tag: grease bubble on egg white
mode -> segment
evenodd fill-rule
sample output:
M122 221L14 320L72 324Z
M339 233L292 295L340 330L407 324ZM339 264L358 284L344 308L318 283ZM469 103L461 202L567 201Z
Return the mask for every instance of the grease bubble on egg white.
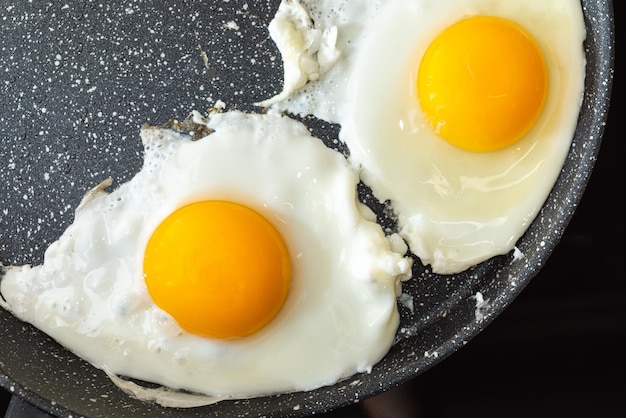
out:
M312 84L279 105L296 113L311 113L341 124L340 138L349 146L351 161L360 168L363 180L381 201L389 200L397 215L401 234L415 254L436 273L450 274L462 271L493 256L509 252L536 216L553 186L560 171L573 137L583 93L585 61L583 46L585 30L581 5L578 0L538 1L449 0L441 1L411 0L390 0L378 5L378 11L368 20L361 23L350 20L340 9L331 11L332 21L344 21L339 27L338 45L342 47L342 60L329 73L329 77ZM417 87L418 71L425 53L433 41L444 31L456 23L475 16L487 16L509 20L525 30L541 49L547 72L547 92L542 110L529 131L518 141L502 149L488 152L472 152L451 145L436 133L421 105ZM502 120L482 124L486 131L498 126ZM327 93L336 100L326 105L322 99Z
M8 266L1 283L2 305L23 320L33 324L94 365L112 374L127 376L208 395L208 401L258 396L271 393L314 389L358 372L366 372L385 355L392 343L399 320L396 303L399 280L410 277L411 261L391 249L390 241L356 199L357 176L349 167L343 157L312 136L303 124L277 114L257 115L228 112L211 114L207 121L195 113L195 120L216 131L198 141L166 129L144 128L140 134L145 147L144 166L135 177L109 194L104 191L105 183L88 194L65 233L47 249L42 266ZM169 314L155 305L145 284L143 264L147 243L161 222L182 206L205 200L236 202L256 211L272 224L286 243L291 269L291 285L283 307L266 326L244 338L206 338L184 330ZM241 265L260 262L250 254L239 254Z

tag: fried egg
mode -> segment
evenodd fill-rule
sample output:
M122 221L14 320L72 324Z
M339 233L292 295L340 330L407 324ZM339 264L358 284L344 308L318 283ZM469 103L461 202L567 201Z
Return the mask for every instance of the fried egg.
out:
M76 211L75 219L59 239L46 250L42 266L7 266L1 281L2 305L21 319L38 327L75 353L111 375L120 375L209 396L210 401L318 388L358 372L366 372L386 354L393 341L399 319L396 300L401 280L411 275L411 260L402 254L407 250L392 243L356 196L357 176L342 156L314 138L303 124L277 114L258 115L227 112L210 114L207 119L195 112L193 130L202 140L167 129L146 127L140 132L145 149L143 169L128 182L108 194L109 180L90 191Z
M338 44L345 61L331 70L328 77L310 85L278 106L295 113L312 114L341 124L340 138L349 146L351 162L360 169L363 180L381 201L389 201L397 215L400 233L415 254L436 273L448 274L459 272L496 255L508 253L534 219L554 184L567 154L575 129L583 93L585 61L583 47L585 32L581 6L578 0L538 1L449 0L445 1L390 0L380 5L367 21L352 21L338 9L318 14L320 25L338 24Z

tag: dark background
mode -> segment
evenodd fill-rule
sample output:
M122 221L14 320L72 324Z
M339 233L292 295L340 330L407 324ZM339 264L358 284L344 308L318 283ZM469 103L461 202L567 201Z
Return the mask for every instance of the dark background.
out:
M357 404L318 416L329 418L419 417L424 418L489 417L626 417L626 275L623 262L626 252L626 212L623 200L626 178L622 164L626 154L621 122L626 92L621 76L624 72L623 35L625 2L615 1L616 53L612 102L604 138L595 169L581 202L560 243L543 269L512 304L490 325L462 349L438 365L398 388ZM0 415L5 413L11 395L0 388Z

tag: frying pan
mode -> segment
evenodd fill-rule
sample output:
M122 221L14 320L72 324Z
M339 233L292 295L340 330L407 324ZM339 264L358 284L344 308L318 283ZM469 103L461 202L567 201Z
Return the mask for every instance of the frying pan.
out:
M41 263L45 249L69 225L83 193L106 177L113 177L116 185L129 180L140 167L142 160L138 129L144 123L160 125L172 117L183 119L191 109L206 110L219 98L231 109L257 111L250 103L273 95L281 89L282 66L276 49L265 30L280 1L265 2L180 0L174 3L139 0L80 0L72 2L20 1L0 9L0 139L0 259L5 264ZM609 103L613 56L613 4L608 0L582 0L587 27L587 73L584 99L574 140L560 177L535 221L516 245L525 257L513 263L510 255L493 258L462 274L442 277L430 274L417 261L414 277L403 289L414 297L414 313L401 304L401 323L397 340L386 357L368 374L359 374L332 386L305 393L300 392L218 404L194 409L168 409L131 399L112 384L104 374L77 357L33 327L0 310L0 385L53 415L198 417L217 416L303 416L347 405L398 385L439 363L487 326L522 290L543 265L558 242L583 193L598 152ZM303 118L317 136L331 144L339 127L311 118ZM360 197L383 216L383 208L373 201L365 185L360 187Z

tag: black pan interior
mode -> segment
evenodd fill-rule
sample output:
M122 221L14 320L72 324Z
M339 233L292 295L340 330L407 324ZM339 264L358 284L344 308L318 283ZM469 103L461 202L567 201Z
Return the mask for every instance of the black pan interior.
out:
M0 10L0 203L0 260L5 264L41 263L45 249L71 223L73 212L84 192L109 176L115 178L114 186L129 180L140 167L142 158L138 130L143 123L158 125L173 117L183 119L191 109L206 110L219 98L231 109L256 111L251 102L271 96L280 90L282 69L278 52L265 30L278 5L278 1L252 2L233 0L227 2L182 0L172 4L144 0L110 1L81 0L73 2L17 2ZM613 28L611 1L583 1L588 34L585 45L588 62L585 96L574 142L558 182L537 219L517 245L526 257L513 263L511 255L494 258L459 276L438 277L416 262L415 277L404 286L414 299L415 312L401 306L402 323L395 346L370 374L356 376L333 386L306 393L287 394L185 410L167 409L133 400L116 388L102 373L67 351L40 332L0 309L0 385L49 412L61 416L258 416L303 416L342 406L376 394L413 377L446 358L484 328L517 296L549 257L580 200L597 155L608 108L611 83ZM305 119L315 134L332 146L339 127L310 118ZM372 199L366 187L360 188L361 197L384 218L385 208ZM480 292L486 304L478 308L476 296ZM238 30L226 23L237 22Z

